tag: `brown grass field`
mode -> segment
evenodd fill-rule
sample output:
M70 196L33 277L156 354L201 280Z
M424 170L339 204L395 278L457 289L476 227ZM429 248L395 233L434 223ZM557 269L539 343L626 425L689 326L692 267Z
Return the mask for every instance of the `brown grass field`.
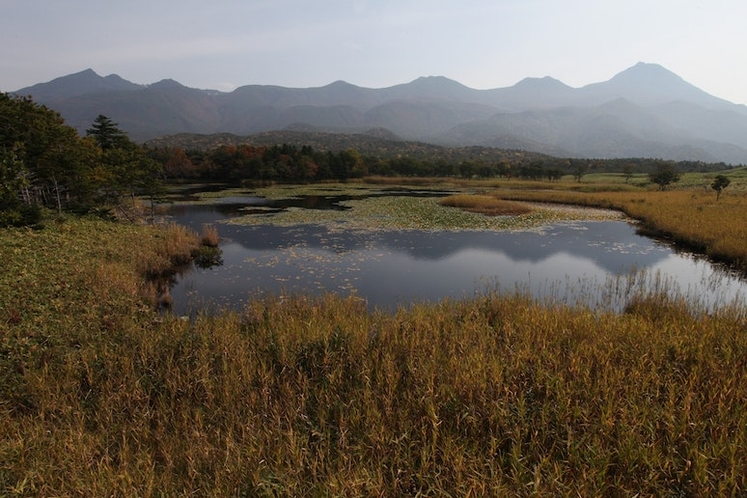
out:
M163 229L86 219L50 221L44 230L10 229L0 230L0 496L743 496L747 489L747 317L743 306L734 305L711 313L700 312L661 292L631 296L625 313L595 312L585 307L546 306L520 294L489 293L474 299L403 308L394 313L369 312L359 299L330 296L261 299L247 304L245 310L187 320L154 311L157 290L153 280L193 255L201 237L177 227ZM747 249L747 202L739 191L727 191L717 203L714 194L692 189L677 191L582 192L567 190L510 190L501 185L477 185L482 194L503 199L574 203L622 209L652 231L744 268Z

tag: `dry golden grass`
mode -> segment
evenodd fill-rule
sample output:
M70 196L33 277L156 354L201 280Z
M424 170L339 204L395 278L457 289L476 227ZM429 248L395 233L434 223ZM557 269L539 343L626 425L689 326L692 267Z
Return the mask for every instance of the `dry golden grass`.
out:
M29 406L9 413L1 425L4 490L24 488L28 494L161 495L361 495L396 496L421 494L512 495L531 492L543 496L655 495L680 493L695 495L741 494L747 484L747 412L743 405L747 379L745 330L727 317L716 319L669 316L652 320L639 313L597 316L582 310L540 308L520 297L490 296L479 300L420 307L391 316L368 314L356 300L272 299L254 303L242 314L200 319L192 324L172 319L147 327L131 323L115 336L92 337L77 347L46 351L45 367L29 366L24 377Z
M192 229L178 225L171 225L163 229L153 229L148 239L140 241L131 249L134 255L138 255L138 272L144 275L155 277L169 274L177 267L190 263L193 255L200 245L200 238Z
M563 191L538 191L524 190L520 191L501 189L493 192L497 198L565 203L617 209L642 222L642 229L648 233L668 238L681 245L703 253L717 260L728 262L743 270L747 270L747 198L741 193L723 195L717 203L715 193L696 189L659 192L649 191L627 192L593 192L587 193Z
M203 225L201 235L201 245L212 248L217 248L219 244L219 238L218 231L216 226L212 224Z
M190 322L153 311L158 294L147 277L163 275L191 257L201 237L181 227L159 229L89 220L67 220L38 231L10 229L0 231L0 495L41 496L190 496L385 496L430 495L473 496L741 496L747 491L747 310L737 305L707 314L667 295L665 288L630 295L623 313L592 312L584 307L543 306L520 294L489 293L475 299L414 306L392 314L370 313L358 298L320 297L268 298L248 304L243 312L200 317ZM641 221L644 227L719 258L745 265L747 258L747 199L692 190L661 192L541 192L495 190L500 198L570 203L620 209Z
M522 203L502 200L486 195L457 194L445 197L440 202L441 205L452 207L456 207L471 212L480 213L489 216L514 216L528 213L533 210L529 207Z

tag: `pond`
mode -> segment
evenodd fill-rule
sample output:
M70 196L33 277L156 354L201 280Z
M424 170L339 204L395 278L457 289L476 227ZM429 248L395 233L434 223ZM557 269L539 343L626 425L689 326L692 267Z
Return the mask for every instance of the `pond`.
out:
M345 229L329 224L304 223L281 226L268 223L273 215L291 207L302 210L349 210L351 196L300 196L292 200L272 200L257 196L228 196L207 203L172 206L171 215L176 222L200 230L204 224L217 224L221 239L222 265L209 268L196 268L179 276L171 290L174 314L187 315L226 307L238 309L250 299L267 294L322 293L352 294L366 301L369 308L391 310L417 302L435 302L447 298L459 299L495 289L530 293L536 298L620 309L633 292L651 292L664 288L712 309L740 300L747 290L745 280L708 260L675 250L669 245L637 234L635 224L622 220L578 220L543 224L522 230L489 230ZM254 216L249 225L231 222ZM416 193L432 197L443 193Z

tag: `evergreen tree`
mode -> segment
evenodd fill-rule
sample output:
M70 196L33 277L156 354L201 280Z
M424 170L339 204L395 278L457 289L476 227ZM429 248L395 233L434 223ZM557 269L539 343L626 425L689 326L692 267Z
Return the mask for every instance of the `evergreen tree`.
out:
M101 150L100 163L100 177L102 181L102 187L100 191L101 201L108 204L117 204L126 196L133 197L141 192L151 196L160 191L160 187L162 172L162 166L148 156L145 150L130 140L128 136L107 116L99 115L86 133Z
M113 123L111 119L104 115L99 115L94 121L92 127L86 130L86 135L94 138L97 145L103 150L107 150L126 147L130 141L124 132L119 129L117 123Z
M81 138L74 129L66 125L58 113L33 102L31 98L0 94L0 225L14 225L33 224L38 221L41 206L60 211L86 212L103 204L116 204L128 195L143 194L155 199L161 195L162 166L149 158L144 149L134 143L106 115L97 117L86 138Z

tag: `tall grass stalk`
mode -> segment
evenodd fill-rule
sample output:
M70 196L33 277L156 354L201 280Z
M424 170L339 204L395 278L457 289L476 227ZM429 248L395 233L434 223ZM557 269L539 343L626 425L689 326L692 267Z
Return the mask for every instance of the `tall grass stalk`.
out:
M207 224L202 226L201 241L201 245L212 248L217 248L219 244L219 238L218 231L216 226L212 224Z

